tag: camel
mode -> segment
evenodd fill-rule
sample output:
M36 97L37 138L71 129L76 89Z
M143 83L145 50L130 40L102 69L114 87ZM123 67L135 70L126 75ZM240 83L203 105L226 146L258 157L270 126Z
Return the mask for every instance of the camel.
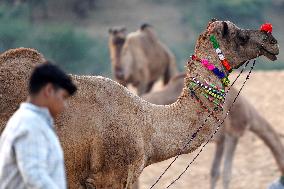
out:
M115 80L121 84L125 86L130 83L137 88L137 94L141 95L150 91L154 83L162 76L164 84L168 83L169 79L177 73L175 58L172 52L159 40L151 26L147 24L142 24L140 29L127 35L125 27L115 28L109 29L109 48L111 59L112 67L112 71L114 75Z
M85 188L108 189L119 189L126 188L130 189L146 166L165 160L180 154L187 154L197 149L216 129L218 120L222 118L223 111L219 109L212 112L215 105L197 91L194 96L188 88L188 83L193 81L192 76L198 76L215 85L222 86L221 82L216 76L204 69L198 61L191 61L187 67L187 75L182 93L176 102L170 105L155 105L144 100L113 80L99 76L83 76L71 75L78 88L77 94L70 99L68 103L69 108L59 117L55 121L56 129L64 151L66 169L69 187L71 189ZM220 66L220 62L217 57L210 41L210 35L215 35L232 68L237 68L247 60L263 55L273 60L277 60L276 56L279 52L277 42L271 34L257 30L242 30L230 21L213 21L208 24L207 28L200 36L196 45L195 54L204 57L210 57L210 61ZM25 80L31 69L36 64L42 62L40 53L35 50L21 48L8 51L0 55L0 102L1 128L3 128L8 118L17 107L19 102L26 98L26 85ZM248 40L239 47L239 35L246 35ZM190 145L186 145L190 136L195 136ZM195 131L203 125L198 133ZM203 109L204 105L208 108Z
M281 142L278 135L273 128L264 117L262 117L248 101L241 95L237 100L232 108L228 117L214 139L216 145L216 149L214 158L211 169L211 189L216 188L216 183L220 175L220 164L223 156L224 156L223 179L223 188L228 189L231 178L232 170L232 164L234 155L239 138L243 135L246 130L249 130L259 136L270 149L278 165L280 171L284 176L284 147ZM141 96L141 97L152 104L167 105L174 103L177 99L183 88L185 73L181 73L171 79L169 83L159 91L148 93ZM227 111L231 106L233 101L238 91L232 87L226 99L227 101L225 105Z

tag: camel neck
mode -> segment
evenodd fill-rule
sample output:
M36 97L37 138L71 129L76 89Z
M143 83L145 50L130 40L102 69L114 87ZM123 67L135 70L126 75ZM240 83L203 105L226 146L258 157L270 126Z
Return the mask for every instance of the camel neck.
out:
M153 150L149 159L149 163L159 162L175 156L179 154L183 154L191 152L198 148L201 144L207 140L209 136L213 133L218 125L217 123L222 115L222 110L214 111L215 105L198 91L193 95L189 87L188 87L193 77L203 81L207 81L209 83L219 87L223 90L223 86L219 78L205 68L197 61L191 60L188 65L187 73L184 82L184 87L182 93L177 102L167 106L156 106L155 112L158 112L159 117L153 117L154 128L153 126L154 131L150 141ZM212 46L211 42L208 40L198 44L204 44L196 46L195 54L199 57L206 58L211 62L218 66L222 66L216 53ZM196 135L193 140L189 142L194 135ZM214 117L210 112L215 112Z
M151 155L150 155L148 164L150 164L168 159L177 155L189 153L193 151L198 148L201 144L207 140L208 136L210 136L216 128L218 121L213 116L209 116L208 112L204 110L200 103L195 100L190 94L187 88L183 90L183 96L174 103L170 105L162 106L154 106L155 108L151 110L155 116L152 121L153 125L152 129L153 129L151 140L150 142L152 151ZM191 139L194 135L194 137L191 141Z

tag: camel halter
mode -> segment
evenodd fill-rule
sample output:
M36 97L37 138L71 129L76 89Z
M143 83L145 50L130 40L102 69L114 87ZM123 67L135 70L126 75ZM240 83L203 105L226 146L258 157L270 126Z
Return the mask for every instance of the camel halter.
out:
M208 139L204 145L203 144L200 150L189 163L181 174L169 184L166 188L168 188L181 178L182 175L187 171L189 167L197 158L206 146L218 131L224 122L232 108L237 99L244 87L247 81L250 77L250 75L256 63L255 59L252 65L241 87L233 101L231 105L226 113L224 118L223 119L223 120L218 119L217 123L221 122L213 133ZM213 111L209 113L209 114L202 125L192 134L190 139L186 144L180 151L178 154L158 178L155 182L150 188L151 189L157 184L162 177L173 164L178 158L182 153L183 150L190 144L200 131L206 123L208 119L213 113ZM250 61L247 61L242 69L231 85L226 92L225 95L227 94L248 65ZM272 31L272 26L270 23L266 23L261 26L260 31L265 31L263 32L271 33ZM284 183L284 176L282 176L281 179L282 183ZM224 105L226 102L225 100Z

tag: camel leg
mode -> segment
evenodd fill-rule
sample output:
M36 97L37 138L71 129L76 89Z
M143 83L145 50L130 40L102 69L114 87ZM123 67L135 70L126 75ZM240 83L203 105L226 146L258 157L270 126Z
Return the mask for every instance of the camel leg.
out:
M232 171L232 167L233 159L236 148L238 142L238 138L230 135L226 135L225 138L225 146L224 163L223 180L223 187L224 189L228 189L229 188L229 184L231 179Z
M132 189L139 189L139 180L138 180L133 184Z
M219 177L220 173L220 165L222 158L224 146L224 139L222 136L222 139L217 141L216 142L216 148L214 158L211 169L211 189L215 189L217 181Z
M249 129L261 139L267 146L271 151L273 156L277 163L278 167L282 174L283 176L284 174L284 146L281 141L278 135L274 129L265 118L260 115L256 112L254 114L254 118L250 128Z
M156 82L154 81L152 81L148 83L147 86L146 93L150 92L152 88L154 83Z
M147 84L143 82L139 83L139 85L137 87L137 95L140 96L143 94L145 94L147 91Z

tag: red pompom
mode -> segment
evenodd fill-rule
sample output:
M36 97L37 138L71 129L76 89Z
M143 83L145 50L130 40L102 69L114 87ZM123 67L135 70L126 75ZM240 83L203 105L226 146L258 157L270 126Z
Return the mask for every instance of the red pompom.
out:
M262 25L261 26L260 30L263 31L267 32L268 33L272 33L272 24L270 23L266 23Z

